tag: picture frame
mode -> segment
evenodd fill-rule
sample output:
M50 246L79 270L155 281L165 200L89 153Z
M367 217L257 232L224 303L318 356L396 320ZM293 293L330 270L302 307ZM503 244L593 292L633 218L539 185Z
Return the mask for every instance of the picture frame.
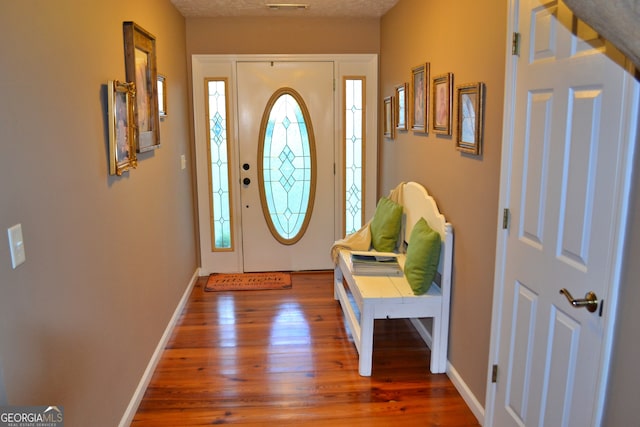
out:
M120 175L132 168L137 167L137 162L135 142L134 108L135 98L135 85L132 83L121 82L117 80L108 81L108 106L109 140L109 171L110 175Z
M164 75L158 74L157 80L158 102L158 109L159 115L161 120L167 116L167 98L166 79Z
M411 73L411 129L416 132L424 133L428 133L428 118L430 71L430 64L427 62L412 68Z
M457 111L458 118L457 123L457 137L456 148L460 151L475 155L481 155L483 142L484 108L485 86L481 81L476 83L470 83L457 86L457 102L458 106Z
M432 129L434 133L444 135L452 135L452 117L453 95L453 73L445 73L434 77L432 81Z
M407 110L408 106L407 97L408 93L407 88L407 83L403 83L395 87L395 114L396 126L395 126L397 130L406 131L407 129Z
M384 98L383 105L383 136L389 139L394 139L394 100L393 96L388 96Z
M136 91L136 105L134 111L136 129L135 134L136 152L144 152L160 147L157 75L156 50L155 37L132 21L124 21L123 25L126 77L127 81L135 83Z

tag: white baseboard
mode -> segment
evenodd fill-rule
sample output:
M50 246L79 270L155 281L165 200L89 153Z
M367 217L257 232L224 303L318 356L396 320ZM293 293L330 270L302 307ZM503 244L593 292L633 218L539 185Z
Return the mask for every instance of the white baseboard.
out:
M446 373L457 390L461 395L463 399L470 409L481 425L484 425L484 408L479 402L455 369L448 360ZM432 337L430 332L420 319L410 319L416 330L428 346L431 349Z
M136 412L163 352L167 342L169 339L185 305L190 295L191 291L199 276L199 269L196 269L181 298L151 358L143 375L119 424L119 427L125 427L130 426Z
M480 425L484 425L484 417L485 411L483 406L477 399L455 369L450 362L447 362L447 369L446 373L474 415L477 419Z

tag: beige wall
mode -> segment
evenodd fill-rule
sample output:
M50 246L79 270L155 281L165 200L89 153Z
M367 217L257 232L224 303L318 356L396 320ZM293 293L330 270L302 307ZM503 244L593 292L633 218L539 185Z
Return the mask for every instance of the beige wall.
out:
M166 326L196 268L191 170L180 170L180 154L190 156L185 37L185 21L168 0L107 1L65 0L0 1L0 94L0 320L0 355L8 403L19 405L62 405L68 426L115 426L122 416ZM169 116L161 125L162 148L140 156L139 168L121 177L108 177L105 87L109 79L125 79L122 26L124 20L133 20L157 37L158 70L167 76ZM22 223L27 258L26 263L12 270L5 228Z
M187 18L187 52L189 56L193 54L292 54L379 53L380 32L379 19L371 18L290 18L282 17L260 18L227 18Z
M381 20L381 97L392 95L395 85L410 81L411 68L423 62L430 62L432 76L448 72L454 73L454 85L479 81L486 83L486 104L483 156L477 157L462 154L455 149L455 130L453 137L416 134L410 131L397 133L394 141L382 140L380 151L380 191L385 194L399 182L411 180L420 182L433 194L441 210L454 227L454 265L449 360L482 405L484 405L490 334L498 206L501 139L507 12L505 0L490 0L479 2L472 0L402 0Z

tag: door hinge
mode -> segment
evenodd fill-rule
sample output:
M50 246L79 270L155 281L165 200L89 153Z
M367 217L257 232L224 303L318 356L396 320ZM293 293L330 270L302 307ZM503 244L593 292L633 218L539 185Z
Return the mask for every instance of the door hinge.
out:
M510 214L510 210L507 208L506 207L503 211L503 215L502 226L503 229L508 229L509 225Z
M492 367L492 375L491 382L493 383L497 383L498 367L498 365L494 364Z
M521 37L520 33L516 32L514 32L512 36L512 55L520 56L520 43Z

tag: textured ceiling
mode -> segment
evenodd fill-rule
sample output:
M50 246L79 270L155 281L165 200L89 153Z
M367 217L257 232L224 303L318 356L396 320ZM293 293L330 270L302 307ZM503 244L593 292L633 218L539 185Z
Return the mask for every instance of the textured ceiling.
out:
M178 10L186 17L250 16L303 16L326 17L380 17L396 4L399 0L171 0ZM302 10L272 10L265 5L270 4L285 4L283 3L306 4L309 8Z

